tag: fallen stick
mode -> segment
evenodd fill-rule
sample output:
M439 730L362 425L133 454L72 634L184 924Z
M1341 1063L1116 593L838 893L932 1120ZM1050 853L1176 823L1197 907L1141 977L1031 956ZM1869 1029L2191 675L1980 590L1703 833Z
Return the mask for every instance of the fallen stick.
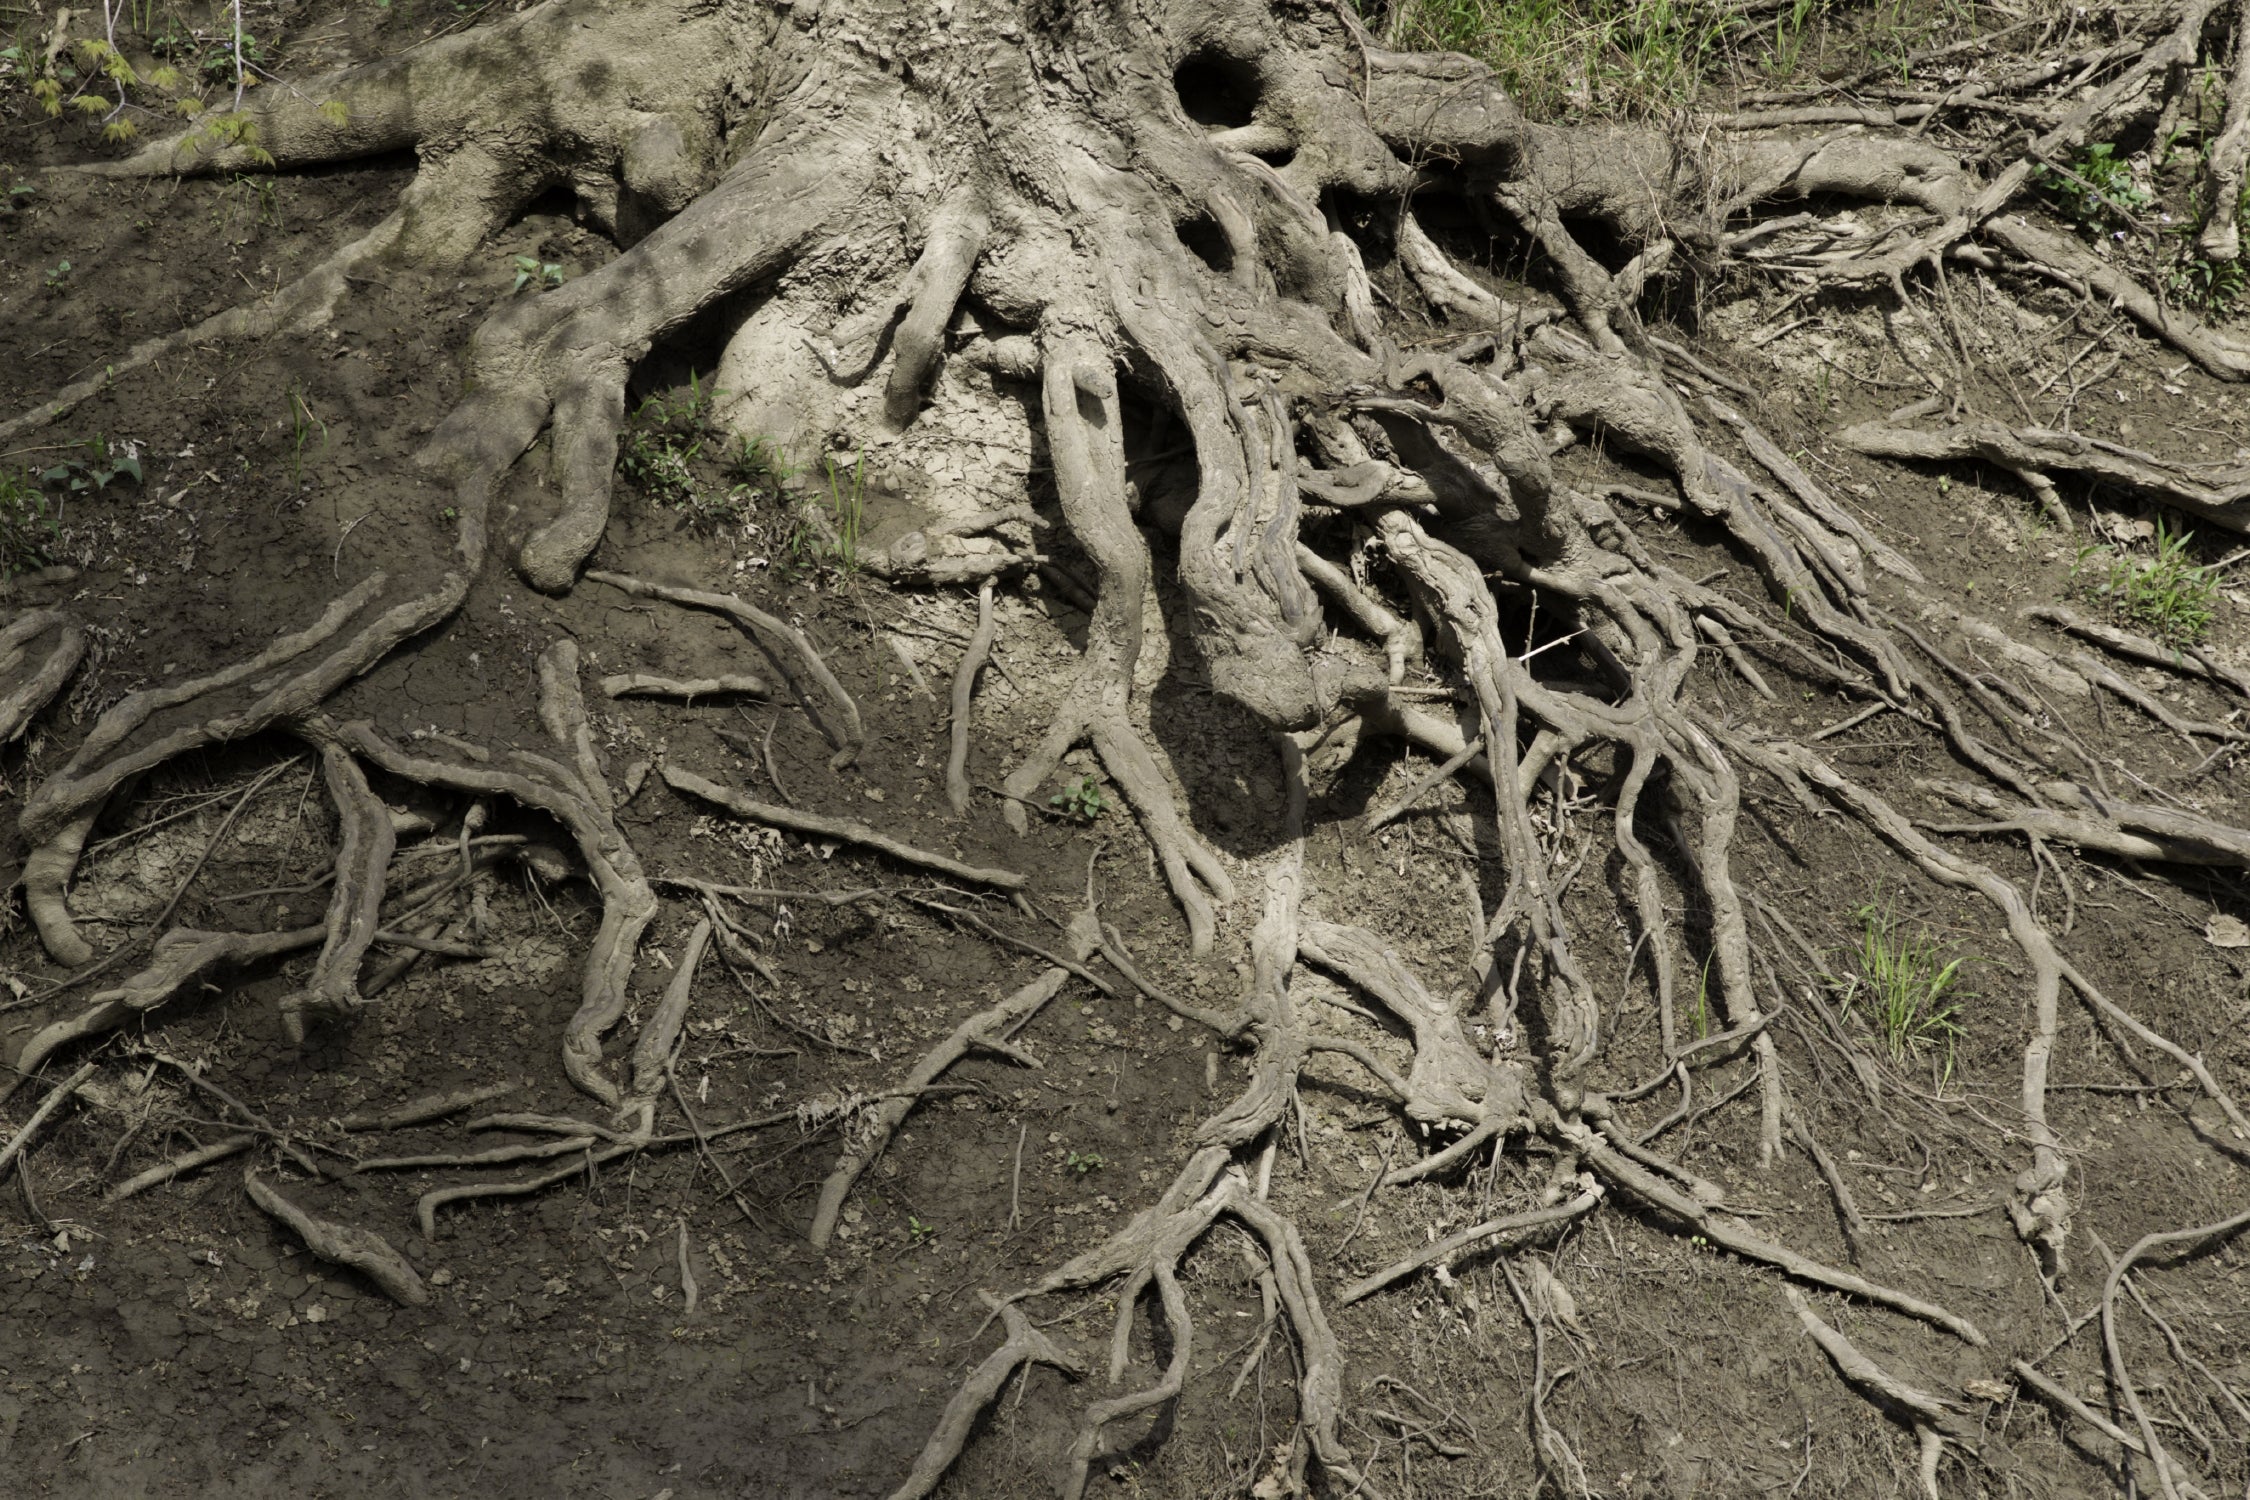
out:
M670 787L721 806L736 814L792 831L862 844L888 854L900 860L949 875L1011 891L1023 890L1028 884L1026 877L1013 871L973 866L893 839L856 820L811 813L762 802L675 767L665 766L660 773Z
M186 1153L147 1169L114 1187L104 1198L105 1205L114 1205L151 1188L202 1167L238 1154L261 1138L253 1134L243 1134L230 1137Z
M299 1207L253 1172L244 1173L245 1190L259 1207L295 1231L315 1257L359 1270L397 1302L418 1307L429 1302L431 1294L414 1268L377 1233L321 1218Z
M89 1063L51 1090L24 1125L0 1152L0 1170L4 1170L24 1149L41 1125L63 1105L97 1070L96 1065Z

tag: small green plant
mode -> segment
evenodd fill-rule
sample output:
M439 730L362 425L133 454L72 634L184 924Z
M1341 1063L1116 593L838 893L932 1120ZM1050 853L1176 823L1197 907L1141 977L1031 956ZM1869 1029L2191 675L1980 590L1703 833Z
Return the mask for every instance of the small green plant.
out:
M301 392L293 386L287 393L292 432L291 463L291 481L293 486L302 488L302 463L305 447L312 433L317 429L321 437L321 449L325 452L328 440L328 431L324 422L312 413Z
M1887 901L1863 905L1853 913L1861 928L1854 956L1857 972L1830 981L1841 991L1846 1012L1860 1016L1877 1032L1893 1062L1902 1063L1934 1052L1943 1055L1943 1079L1950 1080L1954 1069L1956 1044L1966 1033L1960 1022L1962 1004L1976 997L1962 986L1963 957L1947 958L1927 931L1907 932Z
M136 484L142 483L143 473L136 443L113 442L101 434L68 446L79 451L73 456L65 457L38 473L39 483L48 490L62 490L66 496L105 492L112 483L125 478Z
M2034 181L2049 195L2063 214L2083 226L2099 230L2120 228L2154 202L2153 192L2136 177L2130 161L2117 155L2114 143L2090 143L2067 168L2040 167L2034 171Z
M1082 1177L1101 1170L1105 1165L1105 1160L1098 1152L1072 1150L1068 1152L1065 1165L1067 1170L1076 1175Z
M55 266L44 272L44 285L50 290L58 290L64 283L73 268L72 262L64 258Z
M1049 805L1064 816L1081 823L1092 824L1107 810L1108 804L1096 779L1090 775L1079 777L1066 784L1063 790L1049 798Z
M34 478L16 469L0 470L0 578L8 578L46 566L53 560L49 548L57 529L57 519L49 510L47 498Z
M2213 618L2221 589L2217 568L2192 564L2186 551L2193 532L2171 533L2160 518L2154 531L2154 557L2138 557L2094 545L2079 549L2072 574L2091 598L2106 605L2120 621L2143 626L2173 645L2201 641Z
M542 291L560 287L564 281L564 270L559 264L542 262L536 256L516 255L512 261L516 274L510 295L519 294L529 286L538 286Z
M27 207L26 200L35 195L36 189L30 183L16 182L7 186L4 192L0 192L0 215L9 215L21 212Z
M856 571L864 503L865 455L862 449L849 472L848 483L844 480L833 457L824 460L829 494L830 520L833 528L832 555L838 566L846 572Z
M907 1228L911 1244L918 1246L923 1245L937 1234L936 1226L921 1221L918 1217L910 1214L907 1220Z

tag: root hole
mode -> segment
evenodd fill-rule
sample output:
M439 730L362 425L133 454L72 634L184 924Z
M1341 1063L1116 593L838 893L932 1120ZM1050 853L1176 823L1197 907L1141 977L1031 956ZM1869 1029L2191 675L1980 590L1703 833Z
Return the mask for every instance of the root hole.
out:
M1201 215L1178 224L1176 232L1182 244L1216 274L1226 275L1232 272L1234 265L1233 249L1218 223L1208 215Z
M1190 119L1210 129L1230 129L1253 123L1260 92L1255 72L1239 61L1210 53L1198 53L1185 60L1175 72L1175 87L1183 109Z

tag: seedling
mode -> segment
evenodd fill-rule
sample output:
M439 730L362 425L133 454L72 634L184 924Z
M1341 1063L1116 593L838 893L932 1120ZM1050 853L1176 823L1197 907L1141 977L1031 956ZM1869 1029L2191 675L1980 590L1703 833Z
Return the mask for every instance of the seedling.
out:
M44 285L51 290L58 290L73 269L72 261L64 258L55 266L44 272Z
M4 192L0 192L0 214L11 214L23 211L27 205L25 201L34 195L36 190L30 183L17 182L9 185Z
M1072 1150L1068 1152L1065 1165L1067 1170L1082 1177L1103 1169L1106 1160L1097 1152Z
M830 503L830 518L834 533L832 550L835 561L846 572L855 571L863 510L865 458L863 449L850 471L848 482L843 479L833 457L825 461Z
M1923 931L1907 933L1887 902L1862 905L1854 914L1862 929L1854 955L1858 972L1830 982L1841 989L1846 1012L1860 1015L1879 1035L1891 1060L1900 1064L1933 1052L1943 1054L1943 1079L1950 1080L1954 1069L1956 1044L1966 1033L1960 1022L1962 1004L1976 997L1962 986L1963 957L1946 958L1935 939Z
M565 282L563 268L558 264L541 262L536 256L518 255L512 258L516 274L510 295L519 294L529 286L536 285L542 290L557 288Z
M322 439L322 450L327 449L328 433L325 424L313 414L299 391L293 388L287 393L292 426L291 475L293 486L302 487L302 458L304 449L311 434L317 427Z
M1049 805L1064 816L1082 823L1091 824L1105 812L1108 804L1096 779L1091 776L1083 776L1070 781L1063 790L1049 798Z
M68 457L39 472L38 478L41 485L50 490L59 489L70 495L105 492L110 484L120 479L128 479L137 484L142 481L143 474L136 444L124 442L113 443L101 434L73 445L83 451L83 456Z
M907 1220L907 1227L910 1240L913 1245L919 1246L931 1239L937 1234L936 1226L921 1221L918 1217L910 1214Z
M2144 626L2172 644L2187 644L2202 640L2214 615L2220 588L2217 568L2190 563L2186 548L2194 533L2172 534L2160 518L2154 533L2155 557L2139 558L2098 547L2080 548L2072 572L2092 599L2106 604L2121 621Z
M2153 202L2152 192L2138 181L2128 160L2117 157L2113 143L2091 143L2068 168L2040 167L2033 179L2055 199L2062 212L2081 225L2096 229L2114 228L2128 222Z

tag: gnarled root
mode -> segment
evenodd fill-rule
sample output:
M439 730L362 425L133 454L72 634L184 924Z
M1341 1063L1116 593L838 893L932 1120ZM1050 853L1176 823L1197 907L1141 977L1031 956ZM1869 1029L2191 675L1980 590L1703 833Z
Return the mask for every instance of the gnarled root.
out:
M420 1275L385 1239L371 1231L314 1215L298 1205L253 1171L244 1173L245 1191L259 1207L295 1231L315 1257L362 1272L396 1302L412 1306L425 1305L431 1296Z
M1149 569L1148 549L1133 525L1125 499L1122 420L1111 356L1087 334L1060 328L1048 337L1043 399L1061 503L1067 523L1099 571L1099 594L1080 667L1047 734L1002 785L1010 801L1003 814L1019 834L1027 827L1023 807L1077 741L1087 738L1137 813L1189 922L1192 953L1208 954L1216 933L1216 907L1234 900L1234 884L1214 854L1186 827L1164 775L1129 719L1128 708L1141 642Z
M53 610L29 610L18 615L0 634L0 743L10 742L20 735L33 717L51 701L84 657L87 641L84 630L67 616ZM35 653L38 641L51 636L43 654Z
M550 646L540 659L540 714L551 743L562 756L525 749L443 757L406 751L366 723L336 724L324 718L308 722L306 733L324 744L333 743L396 776L482 796L501 795L553 816L571 833L603 903L603 916L586 961L580 1006L566 1027L563 1048L564 1071L580 1089L614 1107L623 1102L619 1085L601 1070L602 1036L624 1012L628 983L641 935L656 915L657 902L634 852L613 816L614 798L595 756L579 685L577 646L567 639Z
M888 1500L922 1500L932 1492L965 1447L978 1416L997 1399L1010 1377L1020 1368L1033 1364L1048 1364L1074 1379L1084 1378L1085 1367L1040 1330L1015 1305L1002 1302L987 1293L982 1295L1007 1330L1007 1340L972 1371L951 1399L904 1481Z

